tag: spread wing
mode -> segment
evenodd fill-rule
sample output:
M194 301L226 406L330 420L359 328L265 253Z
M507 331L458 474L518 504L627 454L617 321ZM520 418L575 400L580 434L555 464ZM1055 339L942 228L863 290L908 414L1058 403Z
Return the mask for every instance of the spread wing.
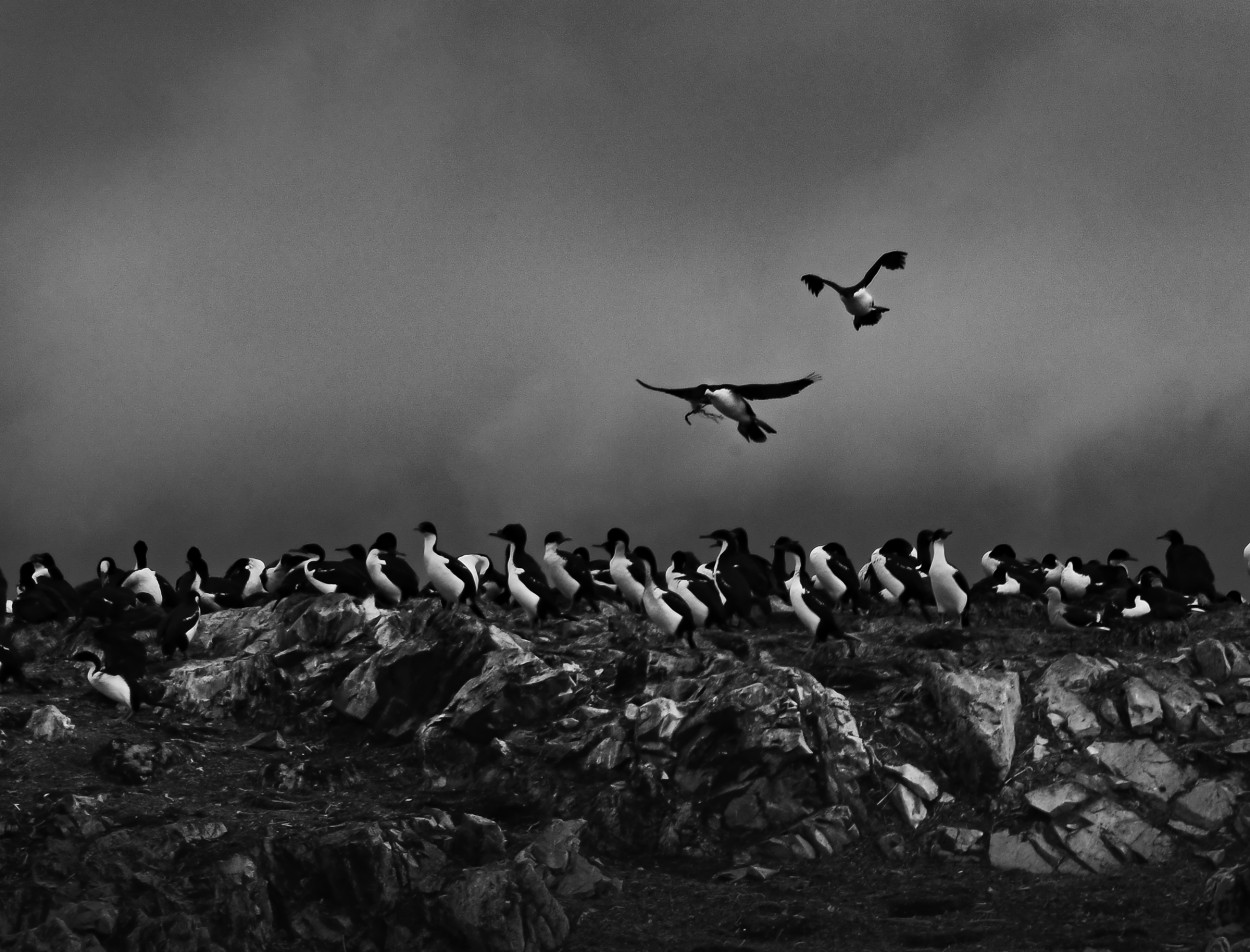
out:
M856 290L866 287L876 275L880 268L884 267L890 270L898 270L904 268L906 259L906 253L901 251L892 251L884 254L876 261L863 278L855 287Z
M821 379L821 374L813 373L799 379L778 383L735 386L731 387L746 400L758 400L788 397L798 393L813 383Z
M664 388L652 386L636 378L636 382L648 389L669 394L693 403L701 403L706 402L706 393L707 387L703 385L685 388Z

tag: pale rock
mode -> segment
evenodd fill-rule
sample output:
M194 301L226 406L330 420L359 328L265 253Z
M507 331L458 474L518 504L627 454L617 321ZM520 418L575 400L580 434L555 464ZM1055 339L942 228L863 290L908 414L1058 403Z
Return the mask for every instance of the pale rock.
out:
M909 786L902 782L897 782L890 791L891 801L910 828L915 829L926 819L928 812L923 801Z
M1149 735L1163 722L1163 706L1158 692L1142 678L1134 676L1127 679L1123 686L1126 709L1128 714L1130 728L1134 734Z
M1199 713L1207 710L1207 705L1201 694L1188 679L1174 669L1165 667L1152 667L1145 672L1145 679L1159 692L1166 726L1177 733L1187 733L1193 730Z
M1175 799L1172 804L1173 815L1180 820L1197 826L1206 831L1214 831L1223 827L1234 816L1238 798L1244 789L1239 780L1233 776L1202 780L1188 791Z
M958 746L953 757L964 785L972 790L992 791L1000 787L1008 775L1015 750L1015 727L1021 708L1019 675L1015 672L991 672L977 673L965 670L949 671L931 664L926 672L926 684L951 735L951 743Z
M883 769L888 773L901 779L909 788L926 802L931 802L937 799L941 792L935 781L924 770L907 763L899 765L882 764Z
M26 725L34 740L45 742L59 742L67 740L74 735L75 728L70 718L53 705L46 705L33 711Z
M1192 768L1179 766L1149 738L1124 742L1105 742L1092 746L1091 751L1098 760L1128 782L1142 795L1154 803L1163 804L1190 785L1197 776Z
M1162 863L1172 858L1175 844L1171 837L1144 820L1130 809L1108 798L1101 798L1083 807L1078 816L1094 828L1107 844L1122 854L1124 861L1137 860L1148 863Z
M1040 853L1029 837L1002 830L991 833L988 850L988 858L992 867L1004 871L1019 871L1040 874L1049 874L1055 872L1055 865L1048 856Z
M1025 801L1033 808L1047 815L1061 813L1083 803L1093 795L1090 790L1076 782L1068 781L1053 784L1032 790L1025 794Z

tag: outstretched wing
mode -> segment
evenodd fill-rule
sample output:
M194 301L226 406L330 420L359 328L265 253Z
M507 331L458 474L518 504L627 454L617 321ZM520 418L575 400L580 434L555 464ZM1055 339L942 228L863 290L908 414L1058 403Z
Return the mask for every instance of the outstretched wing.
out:
M862 289L868 285L876 275L882 266L890 270L904 269L907 253L900 251L892 251L884 254L876 261L863 278L856 286L854 290Z
M751 384L731 387L746 400L758 400L779 398L791 396L798 393L813 383L821 379L821 374L813 373L799 379L780 383L762 384Z
M685 388L663 388L650 385L636 378L636 382L648 389L669 394L694 403L706 402L706 386L702 385Z
M806 274L800 278L814 296L818 296L823 288L828 282L820 276L813 274Z

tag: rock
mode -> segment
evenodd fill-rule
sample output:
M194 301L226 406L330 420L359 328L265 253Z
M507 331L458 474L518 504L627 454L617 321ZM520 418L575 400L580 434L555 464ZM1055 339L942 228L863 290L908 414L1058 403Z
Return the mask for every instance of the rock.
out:
M1185 676L1170 667L1151 667L1145 673L1145 679L1159 692L1165 723L1169 729L1179 733L1188 733L1194 729L1199 713L1207 710L1207 704L1200 693Z
M1095 831L1105 844L1114 850L1120 863L1132 862L1161 863L1171 859L1174 851L1174 840L1167 834L1159 830L1126 807L1108 798L1101 798L1083 806L1078 815L1079 819L1089 824L1088 829Z
M1056 867L1049 852L1039 852L1033 839L1024 835L1012 833L1005 830L998 830L991 834L988 850L989 862L993 868L1005 871L1020 871L1038 874L1049 874L1054 872Z
M937 841L941 847L958 854L965 854L981 849L985 835L984 831L965 827L942 826L937 829Z
M973 791L992 791L998 789L1007 777L1015 750L1015 728L1021 707L1019 676L1016 672L987 672L979 674L967 670L948 671L931 664L926 672L926 685L952 737L954 770L966 788Z
M35 740L43 742L58 742L67 740L74 735L75 728L71 720L53 705L46 705L33 711L26 726Z
M1068 654L1057 660L1047 667L1035 684L1035 695L1039 704L1047 714L1053 726L1065 729L1076 738L1086 739L1099 735L1102 731L1097 718L1080 696L1108 675L1113 669L1107 662L1075 654Z
M1140 739L1126 742L1104 742L1091 747L1090 751L1100 762L1130 783L1140 795L1161 806L1191 784L1196 776L1192 768L1179 766L1150 739Z
M1061 814L1079 806L1091 798L1095 794L1080 783L1069 781L1054 784L1025 793L1025 801L1034 809L1049 816Z
M1232 674L1233 669L1223 643L1213 638L1208 638L1195 643L1193 651L1193 657L1199 671L1217 685L1227 680Z
M520 860L526 855L542 873L546 884L554 895L562 898L577 897L584 898L620 889L620 883L611 879L580 853L580 834L587 824L584 819L570 820L556 819L542 830L516 859Z
M250 748L262 750L282 750L288 748L288 743L281 733L277 731L267 731L253 737L242 745L245 748Z
M1234 815L1238 799L1244 788L1236 777L1222 777L1203 780L1195 784L1193 788L1175 799L1172 804L1173 815L1180 820L1197 826L1206 831L1213 831L1222 828Z
M1157 691L1141 678L1133 676L1127 679L1123 686L1126 710L1128 714L1130 730L1139 735L1150 735L1163 721L1163 710L1161 700Z
M285 720L291 709L287 674L276 666L267 654L258 654L242 657L189 661L172 670L167 676L164 700L187 712L210 719L226 717L247 717Z
M931 802L937 799L941 792L938 786L929 775L922 770L910 764L904 764L896 766L882 764L882 768L887 772L897 777L925 802Z
M154 773L171 765L185 763L191 759L189 749L185 744L174 741L129 743L119 738L114 738L96 750L92 757L92 766L105 777L126 784L142 784L151 778Z
M926 818L928 814L924 801L905 783L899 782L894 784L890 792L890 799L904 820L913 829L917 828Z

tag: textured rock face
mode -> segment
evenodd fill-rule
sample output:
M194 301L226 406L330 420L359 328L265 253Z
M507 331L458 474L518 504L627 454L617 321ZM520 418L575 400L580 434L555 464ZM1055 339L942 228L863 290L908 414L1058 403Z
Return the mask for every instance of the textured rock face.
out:
M949 671L933 666L927 672L926 685L943 717L951 737L955 771L965 788L971 791L992 791L1000 787L1009 774L1016 743L1015 731L1021 708L1020 680L1017 672L991 672Z

